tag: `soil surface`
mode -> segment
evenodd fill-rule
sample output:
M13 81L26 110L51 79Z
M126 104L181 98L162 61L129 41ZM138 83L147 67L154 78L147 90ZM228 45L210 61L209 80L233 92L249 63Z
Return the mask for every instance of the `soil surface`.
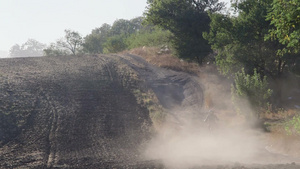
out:
M138 102L134 90L146 91L152 90L161 105L176 122L181 123L186 115L203 118L205 113L201 111L203 103L203 88L198 78L185 73L168 70L151 65L141 58L133 55L102 55L100 56L23 58L1 59L0 64L0 168L166 168L160 159L155 160L145 159L143 153L145 143L150 140L153 135L151 131L152 122L147 108ZM242 169L267 169L280 168L293 169L300 168L300 165L296 164L291 162L287 164L254 165L233 164L227 165L210 165L196 166L191 168L208 169L216 168L221 169L229 168ZM187 110L189 114L176 112L183 112L171 110Z

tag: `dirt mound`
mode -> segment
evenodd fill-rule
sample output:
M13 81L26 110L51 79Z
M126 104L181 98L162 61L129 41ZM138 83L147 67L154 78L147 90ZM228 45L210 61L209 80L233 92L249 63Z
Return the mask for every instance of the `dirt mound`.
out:
M184 125L192 123L196 119L202 119L206 113L202 111L203 99L203 93L201 84L197 78L185 73L173 71L153 66L137 56L131 55L104 55L102 56L25 58L1 59L0 66L0 168L166 168L160 159L155 160L146 159L143 153L145 146L153 136L153 123L160 118L165 118L161 112L157 112L153 105L160 104L162 109L167 115L170 125L174 127L173 132ZM217 167L221 169L229 166L207 166L197 167L205 169ZM154 94L153 98L144 97L145 94ZM283 166L291 168L299 166L294 164ZM246 168L242 165L232 167L241 168ZM258 168L263 167L268 169L268 166L254 166ZM190 121L186 121L187 117Z
M138 104L135 97L132 93L132 88L138 88L138 82L130 81L131 77L121 77L123 72L118 72L118 65L122 64L119 58L107 56L100 57L71 57L49 58L31 58L5 59L1 60L1 94L1 135L2 146L0 152L0 168L13 167L81 167L85 168L91 165L96 166L108 166L133 162L139 159L139 146L150 132L140 126L151 125L147 109ZM125 85L122 78L128 78Z

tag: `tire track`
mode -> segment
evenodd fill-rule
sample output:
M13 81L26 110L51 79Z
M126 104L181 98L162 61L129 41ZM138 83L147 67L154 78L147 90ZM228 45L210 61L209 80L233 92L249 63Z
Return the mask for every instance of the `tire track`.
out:
M52 90L51 86L48 86L48 91L46 90L42 87L38 90L40 90L40 98L45 104L46 102L44 113L47 113L49 121L48 122L47 140L46 151L46 164L48 168L54 167L53 166L53 164L55 164L56 157L56 153L57 145L56 147L57 141L56 141L58 126L58 116L59 116L56 108L57 106L55 103L55 101L49 94Z

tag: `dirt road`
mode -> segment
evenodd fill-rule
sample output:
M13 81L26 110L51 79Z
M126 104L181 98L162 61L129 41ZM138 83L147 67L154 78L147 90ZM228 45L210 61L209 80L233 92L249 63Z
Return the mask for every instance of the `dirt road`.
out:
M152 123L147 107L138 103L138 97L132 92L136 90L143 91L152 90L163 107L178 123L182 122L183 116L202 117L201 110L203 103L203 93L201 85L197 78L184 73L176 72L152 66L138 56L130 55L105 55L101 56L23 58L1 59L0 66L0 168L165 168L161 160L146 160L142 155L145 143L150 140L152 136L150 130ZM190 114L178 113L172 110L188 109ZM291 164L283 166L292 169L299 166L295 164ZM204 169L213 168L217 166L199 166ZM224 165L217 168L229 168ZM273 168L266 165L262 168ZM237 169L246 166L240 165ZM254 166L258 168L263 166Z

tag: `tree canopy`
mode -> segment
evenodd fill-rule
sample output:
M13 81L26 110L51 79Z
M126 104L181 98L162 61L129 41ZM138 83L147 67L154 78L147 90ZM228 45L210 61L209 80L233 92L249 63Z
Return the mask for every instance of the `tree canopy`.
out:
M16 45L12 46L9 52L10 56L13 57L30 57L39 56L43 56L43 50L46 46L46 45L41 43L34 39L28 39L25 43L20 46L19 44L14 44Z
M209 27L210 19L207 12L215 12L219 11L224 7L224 3L219 3L218 0L188 0L184 1L180 0L152 0L148 2L148 8L145 14L146 18L146 22L156 25L162 28L170 31L173 35L173 45L179 57L188 59L189 60L197 60L201 64L203 59L211 52L210 46L206 40L202 37L202 32L208 31Z
M283 72L290 61L291 58L287 56L278 56L276 52L284 47L277 41L265 41L265 36L268 35L270 29L274 28L270 21L266 20L268 13L272 6L272 0L261 1L255 0L244 0L242 1L236 1L233 5L238 13L238 17L233 17L221 14L211 14L210 16L212 21L210 25L210 32L205 34L204 36L218 53L216 60L218 66L223 73L234 73L244 68L246 73L252 74L254 69L263 76L264 75L275 78Z
M65 36L59 40L57 41L57 45L63 48L70 50L73 55L77 55L76 54L81 46L83 42L83 38L81 36L78 32L67 29L65 31Z

